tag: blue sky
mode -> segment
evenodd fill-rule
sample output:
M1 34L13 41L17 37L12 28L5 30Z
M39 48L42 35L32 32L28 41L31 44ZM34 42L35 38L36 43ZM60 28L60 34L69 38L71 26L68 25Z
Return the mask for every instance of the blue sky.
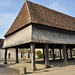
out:
M4 35L8 30L12 24L20 10L25 0L0 0L0 38L5 38L3 37ZM47 7L58 11L64 13L73 17L75 17L75 0L28 0L38 4L40 4Z

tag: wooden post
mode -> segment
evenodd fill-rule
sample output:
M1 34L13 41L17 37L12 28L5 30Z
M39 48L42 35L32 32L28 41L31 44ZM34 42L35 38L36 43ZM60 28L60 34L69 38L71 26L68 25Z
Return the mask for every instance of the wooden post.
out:
M70 48L70 58L72 58L72 48Z
M45 65L45 52L43 47L43 59Z
M63 52L64 62L66 65L67 63L67 54L66 45L62 45Z
M55 60L54 52L54 48L52 48L53 54L53 60Z
M68 48L66 48L67 54L67 60L68 58Z
M4 64L7 64L7 49L5 49L5 59Z
M45 66L46 68L50 68L49 59L49 51L48 53L49 45L48 44L44 44L44 48L45 54Z
M31 59L32 67L33 71L36 71L37 70L35 64L35 43L31 43L30 45L31 51Z
M60 59L62 59L61 50L62 49L58 49L60 50Z
M18 47L16 47L16 63L19 63L18 58Z

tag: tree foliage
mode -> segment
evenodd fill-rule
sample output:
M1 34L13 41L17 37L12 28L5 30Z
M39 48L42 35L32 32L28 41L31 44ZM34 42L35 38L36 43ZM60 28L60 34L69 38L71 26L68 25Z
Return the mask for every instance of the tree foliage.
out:
M38 58L43 58L43 55L41 51L39 50L38 49L37 54Z

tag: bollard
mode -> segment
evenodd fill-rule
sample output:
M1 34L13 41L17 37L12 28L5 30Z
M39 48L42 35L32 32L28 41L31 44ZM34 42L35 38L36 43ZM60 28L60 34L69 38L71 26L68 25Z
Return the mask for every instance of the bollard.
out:
M25 75L26 73L26 67L21 67L20 70L20 75Z

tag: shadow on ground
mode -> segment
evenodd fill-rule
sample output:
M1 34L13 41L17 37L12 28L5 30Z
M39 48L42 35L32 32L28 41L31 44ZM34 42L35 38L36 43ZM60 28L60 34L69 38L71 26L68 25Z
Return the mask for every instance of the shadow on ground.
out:
M11 68L5 67L7 66L0 65L0 75L8 75L9 74L14 75L15 74L16 75L20 73L19 71Z
M63 58L62 60L58 59L54 60L49 60L50 64L53 65L55 66L53 67L58 67L56 66L61 67L63 67L69 65L75 65L74 61L75 63L75 58L71 58L73 59L68 59L68 64L64 64L63 62ZM36 61L36 64L44 64L44 62L42 61ZM60 65L61 64L63 65Z
M63 63L63 58L62 60L58 59L54 60L49 60L51 67L49 68L60 67L64 67L72 65L75 65L74 61L75 63L75 58L71 58L73 59L68 59L68 63L66 64ZM44 62L42 61L36 61L36 64L39 64L44 65ZM40 70L49 71L44 69L46 69L46 68L45 67L43 68L38 69L38 71ZM26 63L30 63L32 62L28 62Z
M51 68L58 67L64 67L72 65L75 65L74 61L75 63L75 58L71 59L68 59L68 64L64 64L63 62L64 61L59 59L53 60L48 61L50 62L50 65L52 65ZM1 65L0 66L0 74L6 74L4 73L9 74L19 74L19 70L14 69L10 68L7 67L9 66L17 64L15 63L9 63L11 64ZM49 70L44 67L40 68L37 70L37 74L40 70L43 70L43 72L47 72L51 70ZM44 62L42 60L38 60L37 59L36 64L44 65ZM26 62L25 60L25 63L31 63L28 61ZM34 73L32 72L28 72L28 74ZM12 62L12 60L7 61L10 62ZM1 59L1 61L2 61L2 60ZM21 62L22 62L22 61L21 60ZM24 62L24 61L23 60L23 62Z

